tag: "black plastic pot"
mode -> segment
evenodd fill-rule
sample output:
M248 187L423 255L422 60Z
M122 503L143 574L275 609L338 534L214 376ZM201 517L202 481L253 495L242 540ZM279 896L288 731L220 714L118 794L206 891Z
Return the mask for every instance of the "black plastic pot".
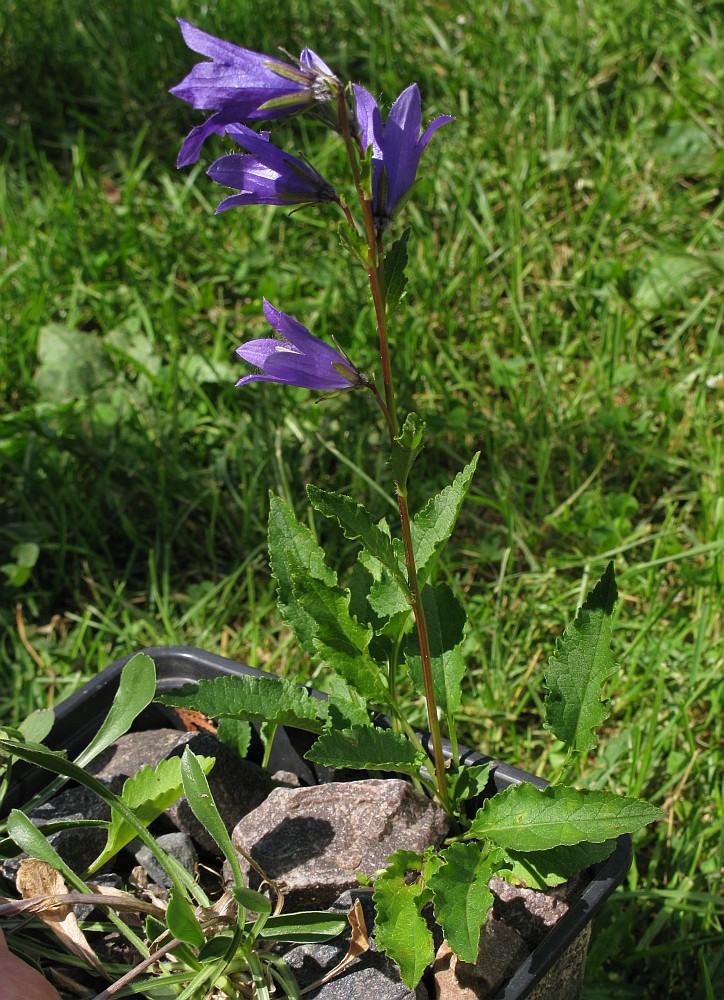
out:
M577 900L497 994L495 1000L549 1000L567 1000L579 995L592 919L625 876L632 861L631 837L621 836L613 853L607 860L589 869L590 880ZM55 708L55 724L46 744L54 748L66 748L72 757L85 747L106 716L117 690L121 670L130 659L130 655L115 662ZM146 649L156 665L158 694L164 693L198 680L222 675L247 674L262 675L260 671L217 655L188 647L172 646ZM327 769L302 760L312 741L310 734L294 730L278 730L269 764L271 770L284 769L296 771L313 783L329 780ZM508 764L472 750L464 750L460 757L467 766L492 761L490 793L526 781L542 788L547 784L544 780ZM47 774L36 769L17 767L13 772L12 786L3 804L3 812L22 805L47 782ZM174 711L152 704L137 720L134 729L146 729L178 723Z

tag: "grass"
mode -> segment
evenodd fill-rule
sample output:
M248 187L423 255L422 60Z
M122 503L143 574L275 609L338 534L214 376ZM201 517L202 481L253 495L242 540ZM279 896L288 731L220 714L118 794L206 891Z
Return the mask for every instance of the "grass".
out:
M177 173L172 165L181 138L199 116L164 94L192 65L173 20L176 13L261 52L311 45L339 71L389 99L414 79L422 89L425 115L459 115L431 142L406 220L414 226L412 282L393 336L403 403L423 412L430 431L413 488L415 508L480 448L482 465L441 570L470 608L469 663L461 721L465 741L545 774L558 751L539 723L541 671L555 639L610 558L615 560L621 594L610 726L599 757L580 765L587 783L643 796L665 808L666 821L639 838L632 875L595 925L587 997L714 997L723 991L720 878L724 859L720 757L724 519L723 415L721 42L715 4L610 2L482 5L464 1L419 4L412 15L401 2L217 2L207 14L197 3L86 5L35 0L0 12L0 131L7 142L0 182L3 336L0 340L0 418L2 597L0 713L9 722L58 699L116 657L159 642L202 646L285 674L315 678L276 616L264 545L267 489L274 488L303 512L304 482L347 488L382 515L392 512L385 465L374 449L381 430L366 399L355 396L311 406L303 391L258 386L236 393L233 347L259 330L262 294L323 335L335 334L364 370L375 366L364 280L338 252L329 217L257 209L211 218L220 194L199 169ZM320 150L317 166L335 173L334 144L302 120L274 131L298 149L307 136ZM354 552L324 524L309 522L349 566Z

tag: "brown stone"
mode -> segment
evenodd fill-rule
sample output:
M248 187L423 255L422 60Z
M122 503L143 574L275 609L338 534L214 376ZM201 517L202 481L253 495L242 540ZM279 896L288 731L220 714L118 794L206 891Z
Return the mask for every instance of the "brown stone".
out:
M529 950L522 938L514 930L491 916L481 930L477 961L473 964L462 962L450 949L446 941L438 951L433 966L437 1000L489 1000L529 954Z
M384 866L389 855L402 848L417 851L440 844L448 831L448 822L444 810L400 779L370 779L350 782L336 782L296 789L276 788L263 804L241 820L232 833L232 842L249 854L269 878L283 884L287 910L327 907L346 889L357 885L356 872L371 874ZM248 874L250 887L258 888L261 879L242 858L242 867Z

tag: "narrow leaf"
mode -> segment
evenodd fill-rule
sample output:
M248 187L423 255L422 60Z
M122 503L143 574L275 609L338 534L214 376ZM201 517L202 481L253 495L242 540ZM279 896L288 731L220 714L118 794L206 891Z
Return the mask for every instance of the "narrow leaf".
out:
M425 756L414 749L409 740L394 732L373 727L354 726L350 729L324 733L306 754L305 758L330 767L348 767L363 770L379 770L411 774L417 774L426 761Z
M612 617L617 597L613 566L611 561L600 581L589 595L572 624L557 643L544 677L549 691L545 699L546 724L559 740L575 751L584 752L594 749L597 741L594 732L609 715L609 704L601 698L603 684L617 669L611 648Z
M230 866L235 885L243 887L244 881L237 855L228 832L214 801L203 769L202 760L187 746L181 759L181 773L184 792L189 805L195 816L218 845Z
M388 869L375 880L374 899L376 908L375 939L378 947L388 955L399 967L402 980L410 990L414 990L425 970L433 962L434 950L432 934L421 914L422 908L429 898L421 879L409 882L408 872L420 872L422 859L412 851L398 851L390 857Z
M76 759L77 765L84 767L100 753L128 731L137 717L152 701L156 692L156 674L154 661L146 654L138 653L125 665L121 673L118 690L111 707L100 729L86 748Z
M542 851L583 842L602 843L625 833L631 833L660 818L661 810L641 800L596 790L580 790L564 786L550 786L543 790L525 782L518 786L512 785L486 801L476 815L466 836L489 840L506 849L525 852Z
M387 317L390 317L394 312L405 291L407 283L406 270L408 262L407 246L411 230L409 226L392 245L385 255L384 260L384 281Z
M430 500L414 518L411 526L414 552L418 575L418 581L421 587L429 579L439 555L452 533L462 504L471 483L480 454L476 453L470 463L457 475L451 484Z
M19 729L22 734L23 738L31 742L41 743L50 732L54 723L55 717L55 712L51 709L40 709L33 712L19 725Z
M287 725L314 732L321 732L327 717L327 708L323 701L311 697L306 690L286 679L239 674L199 680L198 686L187 685L178 691L161 695L155 700L167 705L195 710L210 718L221 718L230 717L255 722L271 722L281 725Z
M390 536L373 520L372 516L365 508L348 497L310 485L307 490L310 501L315 508L326 517L335 519L340 524L346 537L351 540L360 540L368 552L390 571L405 593L408 593L405 575L400 571L399 558L393 547Z
M449 586L442 582L435 587L427 586L423 589L422 600L427 622L434 690L438 707L449 719L459 707L461 696L461 684L465 671L465 663L461 648L466 622L465 612ZM407 659L412 679L418 694L425 695L418 635L414 631L408 640Z
M270 493L270 504L268 528L269 551L272 571L278 585L279 609L285 622L292 628L302 648L310 654L314 654L313 638L314 628L313 622L294 597L291 573L306 574L331 586L337 583L336 573L326 565L324 553L309 529L298 521L291 508L275 495Z
M231 888L231 892L234 898L243 908L248 909L261 914L271 914L272 910L272 905L270 899L261 893L243 886L236 885Z
M270 916L258 935L262 938L293 943L311 943L328 941L342 933L347 925L347 920L342 916L337 916L329 911L307 911L299 913L286 913Z
M478 844L455 843L440 854L444 863L428 879L428 886L432 891L436 917L452 950L465 962L474 963L477 958L481 927L494 900L488 884L503 857L503 852L483 850Z

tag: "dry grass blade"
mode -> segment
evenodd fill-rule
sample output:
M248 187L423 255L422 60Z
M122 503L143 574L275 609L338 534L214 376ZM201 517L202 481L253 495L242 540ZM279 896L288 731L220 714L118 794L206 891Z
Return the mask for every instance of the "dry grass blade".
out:
M344 971L363 954L369 949L370 944L361 902L357 899L347 915L352 930L350 942L347 953L337 965L324 976L300 991L302 994L311 992L333 979Z

